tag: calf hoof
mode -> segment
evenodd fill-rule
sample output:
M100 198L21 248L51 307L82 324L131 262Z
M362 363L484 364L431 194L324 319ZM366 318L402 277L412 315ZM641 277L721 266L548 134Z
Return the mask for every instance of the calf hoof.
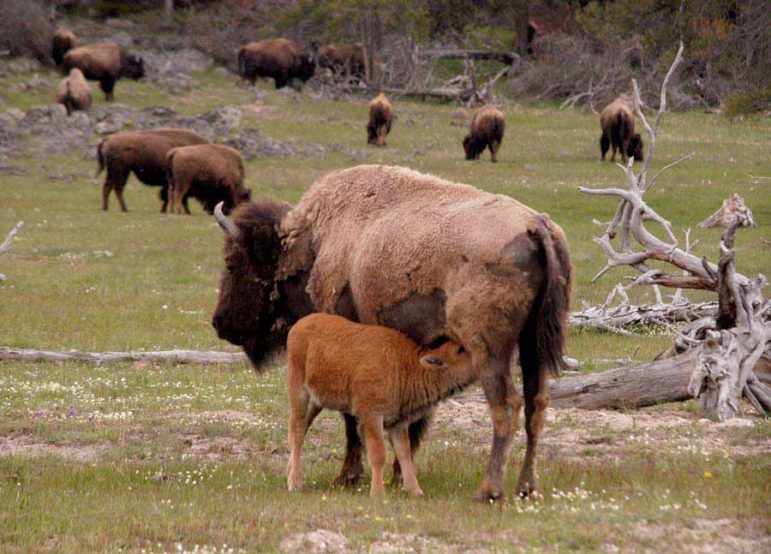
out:
M294 491L298 491L302 488L302 484L300 480L294 481L290 478L287 483L287 485L288 491L292 492Z
M418 489L411 490L407 490L408 494L412 497L419 497L424 496L424 493L420 487L416 488Z
M486 479L485 479L475 494L475 499L480 502L489 503L498 500L503 497L503 491L501 487L494 486Z

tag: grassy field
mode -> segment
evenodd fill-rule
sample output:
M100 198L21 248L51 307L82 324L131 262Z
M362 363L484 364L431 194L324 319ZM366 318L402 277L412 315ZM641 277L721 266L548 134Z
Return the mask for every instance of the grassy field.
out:
M387 501L370 501L367 482L358 490L333 490L330 485L342 458L342 428L335 414L324 414L311 432L304 458L306 492L287 495L284 476L287 409L283 362L259 377L246 366L176 366L139 363L92 365L0 362L0 551L244 551L293 549L292 535L325 529L345 537L349 550L396 551L636 551L753 552L771 548L771 463L771 424L750 418L725 426L699 421L694 403L628 413L553 411L546 429L540 469L543 497L534 501L508 500L496 506L479 506L470 499L486 463L491 428L483 406L464 397L444 405L416 467L426 498L415 501L395 492ZM11 251L0 258L0 269L9 279L0 284L0 345L54 350L233 349L218 340L209 323L216 300L222 232L196 204L190 217L160 215L157 192L131 180L125 194L131 212L100 211L100 182L93 178L95 160L33 152L28 143L20 174L0 175L0 236L22 218L26 223ZM365 146L366 99L337 101L261 88L259 103L248 89L209 72L195 75L202 87L176 97L145 83L119 82L116 99L135 108L166 105L193 116L227 104L244 111L242 125L255 126L271 139L285 141L306 155L255 159L247 164L247 180L255 198L270 197L296 202L310 183L325 171L362 163L399 164L514 197L550 215L567 231L576 272L573 306L601 301L628 272L618 269L592 285L589 280L605 262L592 239L616 209L614 201L581 195L576 187L623 185L621 170L599 161L597 116L543 105L505 104L507 130L498 165L463 161L461 142L467 123L456 124L454 106L395 100L398 118L384 150ZM771 149L771 125L766 118L735 121L698 113L677 113L667 116L652 171L689 153L695 155L664 174L647 199L678 231L693 226L697 253L716 261L719 230L694 229L733 192L741 193L754 213L758 227L738 233L738 270L749 275L771 271ZM629 356L647 361L670 341L666 336L645 333L632 339L582 330L571 334L568 353L590 371L606 367L592 360ZM0 77L5 109L51 102L53 88L23 89L27 74ZM524 452L520 435L513 451L507 483L511 491ZM649 292L640 289L633 298L645 302ZM53 87L59 76L42 74Z

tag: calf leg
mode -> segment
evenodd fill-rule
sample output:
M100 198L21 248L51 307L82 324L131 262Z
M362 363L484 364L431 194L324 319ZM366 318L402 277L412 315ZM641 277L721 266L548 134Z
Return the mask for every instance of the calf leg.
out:
M372 474L370 493L370 497L381 497L385 496L385 492L383 476L383 472L386 459L386 447L383 432L383 425L382 416L377 416L366 414L361 416L361 428L365 443L367 458L371 468Z
M357 422L355 417L349 414L343 414L345 423L346 441L346 455L340 472L333 482L337 486L351 486L356 485L364 473L361 457L361 449L362 445L357 428Z
M491 452L485 476L476 494L478 500L486 502L500 498L503 494L503 482L505 466L514 434L518 426L519 412L522 404L511 379L509 364L510 356L502 356L491 361L490 366L482 377L483 388L489 407L493 424L493 436Z
M305 436L309 427L321 410L320 406L310 401L306 392L302 391L293 398L289 426L289 435L288 439L290 450L290 456L287 471L287 483L289 491L300 490L302 483L300 468L300 455Z
M547 376L545 366L538 361L535 349L532 345L528 347L522 343L520 359L522 369L525 410L525 426L527 438L527 443L524 463L519 477L517 489L519 495L525 497L537 490L536 451L539 437L545 421L546 410L550 402L547 386Z
M408 428L408 434L410 441L410 448L411 454L413 461L415 455L419 449L423 438L431 422L435 410L431 410L422 419L412 422ZM398 482L402 479L402 475L398 457L394 460L393 467L393 484Z
M393 431L390 435L391 441L393 445L397 460L399 461L405 489L411 496L422 496L423 492L418 483L415 472L413 462L409 434L406 428Z

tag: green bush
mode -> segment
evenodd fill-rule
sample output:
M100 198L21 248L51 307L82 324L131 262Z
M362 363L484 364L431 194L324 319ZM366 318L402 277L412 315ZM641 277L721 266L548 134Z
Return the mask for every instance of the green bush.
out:
M747 92L740 92L734 93L728 96L725 101L725 114L732 117L734 116L750 114L771 109L771 86L764 89L759 89Z

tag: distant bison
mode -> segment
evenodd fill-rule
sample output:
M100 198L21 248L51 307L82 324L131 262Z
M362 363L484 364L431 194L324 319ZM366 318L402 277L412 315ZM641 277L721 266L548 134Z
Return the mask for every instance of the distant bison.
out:
M491 154L491 162L497 163L497 155L504 135L505 125L504 117L502 112L493 106L486 105L477 112L472 120L469 134L464 138L463 143L465 154L467 160L478 160L485 148L489 147Z
M64 105L68 115L77 110L87 110L92 105L92 98L89 86L82 72L77 68L73 68L67 77L60 82L57 89L56 99L57 103Z
M616 151L620 150L623 162L626 163L630 156L639 161L643 161L643 142L639 133L635 133L635 126L633 114L626 100L620 97L604 108L600 117L602 132L600 140L601 152L601 160L605 160L608 149L612 146L611 162L615 162Z
M228 146L213 144L200 144L172 148L167 155L170 213L181 213L183 206L183 199L193 197L199 200L207 212L212 213L219 202L223 202L227 213L239 203L250 200L250 190L243 185L245 173L244 161L239 151ZM185 204L184 211L189 214L189 210Z
M368 140L368 144L379 146L386 146L386 136L390 131L393 120L393 110L391 104L383 93L381 93L371 101L369 105L369 121L367 126Z
M56 65L60 66L63 61L64 54L75 47L77 43L76 35L68 27L61 26L56 29L54 35L52 42L52 56Z
M136 80L144 77L144 64L142 58L125 53L118 44L109 42L91 44L75 48L67 52L64 56L62 67L65 72L75 67L79 68L87 79L98 81L107 101L113 101L113 91L116 81L122 77L126 77Z
M165 212L168 203L167 178L167 154L172 148L197 144L204 144L208 142L205 138L192 131L172 128L161 128L155 130L119 132L106 138L98 145L97 152L99 167L97 175L106 167L107 175L102 190L102 209L107 211L109 194L114 190L122 211L128 211L123 198L123 191L131 171L144 185L161 187L160 196L163 204L160 212ZM182 201L186 206L186 198Z
M320 48L318 55L318 63L319 67L330 70L334 73L340 75L353 77L359 80L364 79L365 71L364 51L361 44L351 44L343 45L331 44Z
M304 83L314 75L315 69L315 60L312 53L304 53L296 43L287 39L267 39L247 44L240 49L238 55L238 71L240 76L254 84L258 77L274 78L276 89L285 87L294 79L298 79Z

